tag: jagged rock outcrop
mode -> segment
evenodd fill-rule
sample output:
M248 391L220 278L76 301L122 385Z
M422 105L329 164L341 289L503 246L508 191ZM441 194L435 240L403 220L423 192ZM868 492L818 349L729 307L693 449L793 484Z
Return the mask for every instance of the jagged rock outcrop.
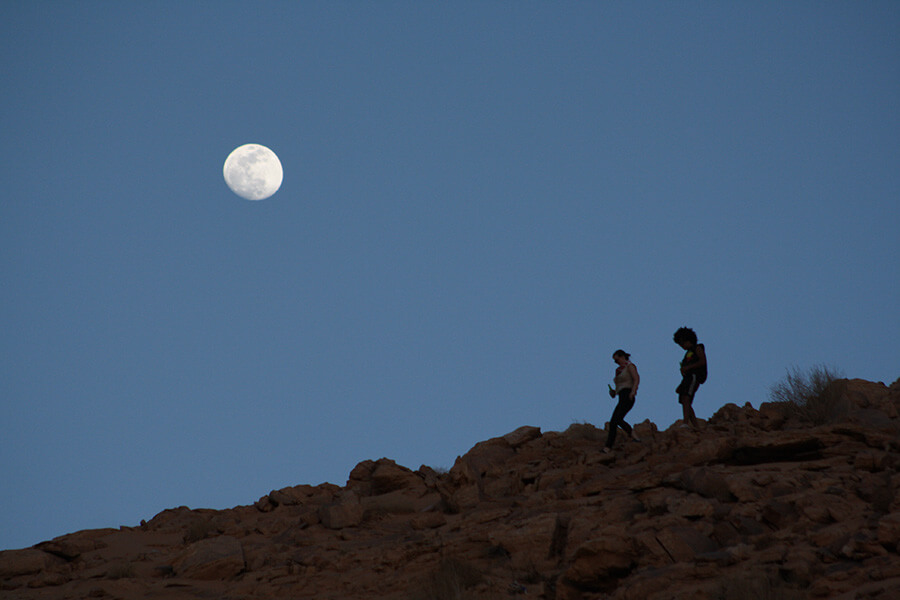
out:
M697 432L676 425L662 432L650 421L635 426L642 442L622 441L613 454L602 454L603 431L580 423L563 432L544 432L529 426L476 445L443 474L425 466L414 471L387 459L363 461L351 471L346 487L300 485L270 492L254 504L221 511L169 508L137 527L76 532L26 549L0 552L0 598L37 598L279 598L436 600L529 597L564 600L607 598L619 600L785 598L900 599L900 386L855 380L843 382L830 417L812 416L772 402L759 407L725 405Z

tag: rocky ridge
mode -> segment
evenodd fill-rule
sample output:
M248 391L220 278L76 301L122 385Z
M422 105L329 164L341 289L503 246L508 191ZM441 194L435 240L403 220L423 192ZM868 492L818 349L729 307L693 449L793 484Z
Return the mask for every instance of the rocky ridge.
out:
M75 532L25 549L0 552L0 598L322 599L472 600L526 597L566 600L610 598L619 600L785 598L900 599L900 379L891 386L860 380L841 380L832 414L814 424L807 415L778 403L722 407L698 432L675 425L662 432L649 420L635 427L642 442L621 439L614 454L601 453L603 430L577 423L564 432L546 432L527 426L476 445L443 474L425 466L414 471L385 458L361 462L351 471L347 485L300 485L270 492L253 505L224 510L168 509L138 526Z

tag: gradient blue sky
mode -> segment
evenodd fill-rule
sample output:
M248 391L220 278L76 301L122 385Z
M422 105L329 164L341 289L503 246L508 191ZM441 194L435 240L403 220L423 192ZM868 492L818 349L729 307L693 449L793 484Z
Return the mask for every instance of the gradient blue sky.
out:
M710 379L697 395L696 412L705 419L726 403L759 405L789 366L831 365L849 376L890 383L900 375L900 2L24 2L0 3L0 111L2 375L0 394L0 548L23 547L79 529L135 525L169 507L224 508L251 503L270 490L296 484L344 483L358 461L388 457L405 466L447 468L477 442L528 425L559 431L582 420L602 426L614 407L605 394L615 348L630 351L643 379L631 420L668 427L681 416L674 392L682 350L670 338L679 325L695 327L710 356ZM285 169L278 194L260 203L241 200L224 185L221 166L232 148L251 141L274 149Z

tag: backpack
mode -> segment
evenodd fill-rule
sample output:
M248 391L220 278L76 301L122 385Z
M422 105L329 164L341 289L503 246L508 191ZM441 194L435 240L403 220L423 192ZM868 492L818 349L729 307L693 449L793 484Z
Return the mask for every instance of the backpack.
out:
M701 384L705 383L707 379L708 371L707 367L708 363L701 368L698 368L696 372L697 374L697 382ZM704 349L704 356L705 354L705 346L702 344L697 344Z
M696 379L698 384L703 384L707 379L707 366L705 365L702 367L690 368L688 372L696 375ZM693 354L693 351L689 351L686 355L685 360L683 362L687 361L688 357ZM705 356L705 346L702 344L697 344L697 347L703 348Z

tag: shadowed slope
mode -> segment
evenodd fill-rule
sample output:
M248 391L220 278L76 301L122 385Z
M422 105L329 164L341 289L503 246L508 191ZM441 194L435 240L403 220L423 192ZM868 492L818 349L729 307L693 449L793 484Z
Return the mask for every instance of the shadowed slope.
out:
M296 486L270 492L253 505L221 510L168 509L139 526L76 532L30 548L0 552L0 594L17 598L191 598L490 599L522 596L566 600L602 598L645 600L676 598L900 598L900 434L900 387L851 379L842 393L849 408L839 422L812 426L778 403L723 407L697 432L676 426L662 432L650 421L635 426L642 442L622 440L611 455L601 453L603 433L589 424L574 425L564 432L543 432L531 426L477 444L443 474L424 466L415 471L385 459L363 461L353 469L346 485Z

